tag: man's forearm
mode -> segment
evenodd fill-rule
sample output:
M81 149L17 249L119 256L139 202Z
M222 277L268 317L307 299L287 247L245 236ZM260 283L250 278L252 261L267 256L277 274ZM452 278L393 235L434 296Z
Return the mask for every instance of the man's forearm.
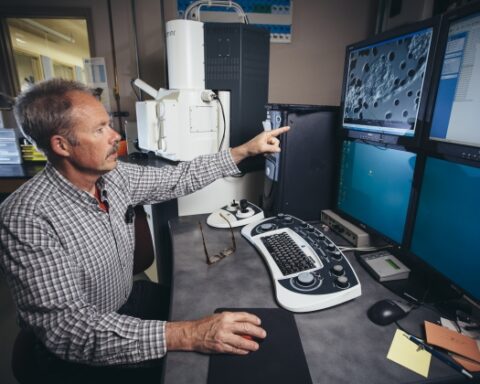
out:
M239 164L241 161L250 156L245 144L240 146L232 148L231 150L231 154L232 158L235 163L235 164Z
M189 332L190 326L189 321L181 321L177 322L167 322L165 328L165 332L167 351L176 350L191 351L193 350L193 346L191 342L191 332Z

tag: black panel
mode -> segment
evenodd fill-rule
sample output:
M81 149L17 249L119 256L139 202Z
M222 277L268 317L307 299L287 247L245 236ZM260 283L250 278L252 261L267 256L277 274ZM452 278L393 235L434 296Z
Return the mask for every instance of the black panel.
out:
M265 106L268 100L269 52L269 32L251 25L238 23L205 23L204 31L205 37L205 83L207 89L220 90L230 90L231 97L230 147L237 146L247 141L262 131L262 122L265 117ZM247 171L263 169L263 157L259 157L242 164L241 170Z
M336 131L338 119L338 107L281 105L269 105L270 110L284 111L282 125L289 124L292 129L282 137L282 151L278 159L279 172L277 181L266 177L263 201L263 207L268 215L274 215L278 213L287 213L306 220L319 220L322 209L332 208L333 202L333 185L336 155ZM271 161L277 161L273 157Z

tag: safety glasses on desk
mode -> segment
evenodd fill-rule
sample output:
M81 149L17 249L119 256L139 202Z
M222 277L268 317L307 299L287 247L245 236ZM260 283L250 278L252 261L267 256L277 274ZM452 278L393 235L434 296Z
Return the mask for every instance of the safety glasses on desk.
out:
M224 249L217 254L210 256L210 255L207 249L203 228L201 222L198 222L202 237L203 244L206 257L206 261L208 265L211 265L234 253L236 250L236 243L234 233L230 223L226 217L220 213L220 215L228 224L231 234L232 246Z

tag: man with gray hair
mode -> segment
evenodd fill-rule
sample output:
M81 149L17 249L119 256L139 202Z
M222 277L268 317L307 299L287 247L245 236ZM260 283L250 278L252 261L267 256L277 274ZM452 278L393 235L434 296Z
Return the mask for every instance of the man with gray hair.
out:
M59 361L69 361L74 366L122 366L143 363L161 358L170 350L246 354L259 348L257 342L241 335L262 339L266 334L260 326L260 319L249 313L223 313L192 321L168 322L163 318L129 312L129 302L145 300L145 295L135 296L132 290L134 231L132 220L126 220L127 212L131 206L160 202L194 192L219 178L239 173L236 164L249 156L280 151L278 136L287 131L287 127L262 133L243 145L176 165L156 168L118 162L117 152L120 135L111 127L109 116L99 101L82 84L54 78L34 86L16 100L15 113L24 135L30 139L46 154L48 161L44 169L7 198L0 207L0 267L13 294L21 327L32 330L41 345Z

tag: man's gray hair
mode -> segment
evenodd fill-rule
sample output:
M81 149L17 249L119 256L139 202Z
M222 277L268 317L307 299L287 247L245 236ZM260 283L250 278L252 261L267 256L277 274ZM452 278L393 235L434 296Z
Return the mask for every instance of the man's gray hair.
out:
M50 145L50 140L53 135L62 135L73 145L78 144L72 128L73 124L72 107L73 104L69 93L77 91L92 94L91 90L83 84L78 82L57 78L45 81L36 84L18 96L15 104L14 111L17 122L24 136L28 139L49 158L52 153Z

